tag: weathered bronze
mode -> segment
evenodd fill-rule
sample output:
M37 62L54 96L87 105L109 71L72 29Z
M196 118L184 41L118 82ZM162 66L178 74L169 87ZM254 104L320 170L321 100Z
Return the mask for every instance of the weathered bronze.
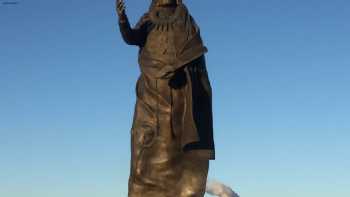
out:
M135 45L139 47L139 62L141 73L136 86L136 92L137 98L131 135L131 169L129 181L129 197L204 197L209 162L215 157L213 135L212 104L212 92L206 68L204 55L207 51L202 41L198 27L184 4L179 0L153 0L149 9L139 21L135 27L131 28L126 14L123 0L117 0L117 10L121 34L126 43L130 45Z

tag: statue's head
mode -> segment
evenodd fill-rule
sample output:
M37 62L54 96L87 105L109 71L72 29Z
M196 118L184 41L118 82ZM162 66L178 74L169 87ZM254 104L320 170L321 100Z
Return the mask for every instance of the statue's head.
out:
M157 6L171 6L175 5L175 6L179 4L180 2L180 0L155 0L156 7Z

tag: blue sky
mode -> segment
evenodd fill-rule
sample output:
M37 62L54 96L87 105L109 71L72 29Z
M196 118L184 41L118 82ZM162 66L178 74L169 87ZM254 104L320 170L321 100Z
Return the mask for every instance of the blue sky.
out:
M256 0L192 1L186 0L187 4L200 27L204 41L209 49L207 56L207 65L214 95L214 117L217 158L210 166L210 178L221 181L231 186L243 197L309 197L350 196L350 115L350 35L350 2L346 0L323 1L317 0L280 1L276 0L260 1ZM124 45L119 34L113 1L69 1L19 0L17 5L0 5L0 197L67 197L126 196L129 171L129 136L135 100L135 82L139 74L137 62L137 48ZM148 6L149 1L125 0L130 21L134 24Z

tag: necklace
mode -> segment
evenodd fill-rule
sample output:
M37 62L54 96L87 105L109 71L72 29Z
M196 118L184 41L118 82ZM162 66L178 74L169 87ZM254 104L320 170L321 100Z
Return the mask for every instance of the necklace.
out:
M177 6L176 6L175 10L171 15L167 8L155 7L150 11L150 18L152 22L157 28L157 29L161 28L164 29L164 27L172 27L175 23L181 16L181 14L185 11L186 13L186 8L181 4Z

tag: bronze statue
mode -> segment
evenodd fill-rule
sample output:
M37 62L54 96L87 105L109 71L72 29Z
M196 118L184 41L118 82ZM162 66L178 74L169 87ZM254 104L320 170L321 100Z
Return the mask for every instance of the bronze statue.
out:
M136 86L136 93L137 97L131 135L131 168L129 182L129 197L204 197L209 164L209 160L213 160L215 156L213 136L212 103L212 92L206 68L204 55L207 51L202 41L199 29L183 2L179 0L153 0L148 11L141 18L135 27L131 28L126 14L123 0L117 0L116 4L121 34L126 43L130 45L135 45L139 47L139 62L141 73Z

